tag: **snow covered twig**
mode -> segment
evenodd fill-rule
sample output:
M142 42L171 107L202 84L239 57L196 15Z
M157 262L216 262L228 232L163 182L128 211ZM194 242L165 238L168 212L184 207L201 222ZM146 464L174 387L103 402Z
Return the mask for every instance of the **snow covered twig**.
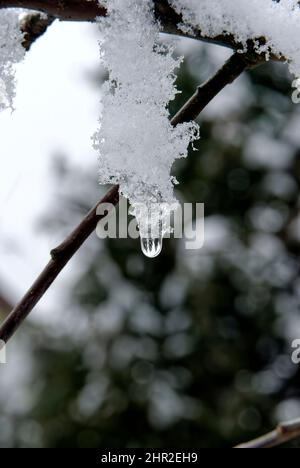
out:
M283 423L280 423L275 430L259 438L249 442L240 445L235 448L247 449L272 448L293 440L300 437L300 419L296 419L296 420Z
M106 8L100 4L98 0L4 0L0 0L0 8L21 8L39 11L52 17L52 16L60 20L69 21L95 21L96 17L106 16ZM238 51L242 47L240 42L236 41L232 34L217 34L210 37L203 34L200 28L195 28L192 35L190 31L184 31L177 26L183 23L183 19L182 14L178 13L170 4L168 0L153 0L154 4L155 16L160 23L162 28L162 32L187 37L191 37L195 39L220 45L231 48ZM283 58L272 54L271 58L275 60L284 60ZM261 38L262 42L265 39Z
M14 334L29 314L41 299L66 265L96 228L97 224L100 219L96 212L98 206L102 203L110 203L117 206L119 200L118 187L114 186L107 194L89 213L81 222L77 227L65 240L62 244L51 252L51 260L29 290L10 314L0 328L0 340L7 342ZM210 80L201 87L201 91L196 93L171 121L172 125L176 125L182 123L194 120L206 106L226 85L231 83L247 68L254 65L253 59L246 54L234 54L220 71Z

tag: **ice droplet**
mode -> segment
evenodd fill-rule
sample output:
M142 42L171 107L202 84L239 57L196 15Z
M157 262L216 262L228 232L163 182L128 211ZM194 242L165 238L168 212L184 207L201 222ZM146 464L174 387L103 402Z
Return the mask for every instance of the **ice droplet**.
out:
M142 251L144 255L150 258L155 258L161 253L162 249L164 233L165 233L164 227L165 223L163 211L163 206L159 203L152 204L141 206L140 217L140 224L139 222L141 245Z
M161 236L162 237L153 238L145 237L141 237L141 245L142 251L144 255L150 258L154 258L158 256L161 253L162 249L163 241L163 237Z

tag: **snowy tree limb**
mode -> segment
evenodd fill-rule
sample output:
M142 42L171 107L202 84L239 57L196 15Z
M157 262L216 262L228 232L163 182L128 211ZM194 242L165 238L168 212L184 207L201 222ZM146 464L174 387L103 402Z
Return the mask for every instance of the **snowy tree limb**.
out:
M155 16L160 22L162 26L164 32L168 34L178 35L183 37L187 37L231 48L231 49L236 50L241 48L241 45L236 42L233 36L228 34L220 35L213 37L208 37L203 35L200 29L194 31L193 35L187 32L183 32L178 26L178 25L183 23L182 15L178 14L170 5L167 0L154 0L155 10Z
M300 419L295 420L279 424L275 430L259 438L249 442L240 445L235 448L246 449L272 448L278 446L295 439L299 437L300 439Z
M0 8L13 8L17 7L27 9L35 10L64 21L95 21L96 17L106 16L106 11L105 7L100 5L98 0L0 0ZM236 42L233 36L229 34L222 34L215 37L208 37L203 35L200 29L194 30L194 34L182 31L178 26L182 21L182 16L179 14L169 5L168 0L154 0L155 12L155 16L160 22L162 27L162 31L169 34L173 34L186 37L191 37L199 40L224 46L236 50L241 49L241 44ZM275 60L284 60L280 57L272 56L271 58ZM259 41L264 42L263 37ZM251 43L249 45L251 49Z
M98 222L101 218L96 213L98 206L102 203L110 203L117 206L119 200L118 187L114 186L107 194L89 213L81 222L77 227L65 240L62 244L51 252L51 260L29 290L10 314L0 328L0 340L7 342L13 335L40 300L70 260L96 228ZM236 54L229 59L219 72L198 89L196 93L171 120L172 125L187 122L195 119L211 100L227 85L233 82L244 70L255 65L253 56L246 54Z
M40 13L34 12L33 13L29 13L25 15L22 19L20 23L20 28L24 36L24 40L22 44L24 48L28 51L32 45L40 36L44 34L44 33L53 22L55 18L51 16Z

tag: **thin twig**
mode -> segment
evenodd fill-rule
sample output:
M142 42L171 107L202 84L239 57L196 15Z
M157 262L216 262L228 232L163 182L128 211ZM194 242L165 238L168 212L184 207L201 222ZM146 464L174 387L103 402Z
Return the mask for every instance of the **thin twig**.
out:
M186 121L195 120L197 117L203 110L213 99L221 91L228 85L232 83L246 70L256 66L263 61L262 57L255 54L249 53L244 54L234 53L227 61L221 69L211 78L203 84L198 87L195 93L187 102L179 112L172 118L173 126Z
M275 430L259 438L249 442L240 445L234 448L246 449L250 449L267 448L272 448L283 444L290 441L300 438L300 419L296 419L296 420L283 423L280 423Z
M110 203L117 206L119 198L118 191L118 187L113 187L109 193L99 202L81 222L78 226L66 239L62 244L51 252L52 258L41 274L29 290L14 309L0 328L0 340L7 342L12 336L35 306L40 300L66 265L86 240L96 228L98 222L101 218L96 214L97 208L101 203ZM178 124L194 120L206 106L226 85L231 83L246 69L254 65L253 58L245 54L233 54L232 56L222 68L211 80L207 81L178 113L171 120L172 125L176 126Z
M42 297L69 261L79 249L85 241L93 232L96 228L98 221L105 217L97 215L97 209L100 203L109 203L112 205L117 205L119 198L119 191L116 185L105 196L86 216L71 234L64 240L64 249L58 248L52 252L52 257L50 261L20 302L7 318L1 327L0 332L0 339L6 343L8 341ZM60 253L56 255L56 250Z

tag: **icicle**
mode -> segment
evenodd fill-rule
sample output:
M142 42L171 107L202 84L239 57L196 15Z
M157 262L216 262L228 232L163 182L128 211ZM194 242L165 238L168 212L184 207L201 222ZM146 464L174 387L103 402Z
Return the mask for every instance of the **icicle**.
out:
M181 64L181 59L174 58L172 44L161 46L160 25L155 21L153 0L106 0L107 16L99 20L102 35L101 50L102 62L109 72L109 78L103 88L101 125L94 137L94 147L99 152L100 170L100 184L114 183L119 185L121 194L129 200L132 207L132 213L137 219L144 253L152 258L161 251L162 239L170 229L168 222L169 207L176 202L173 191L175 180L170 174L175 160L187 156L188 144L199 138L199 129L196 123L190 122L173 126L170 121L168 104L177 94L174 71ZM159 206L159 211L153 207L154 218L150 224L154 229L151 235L148 234L147 212L151 204ZM161 232L155 235L155 230L161 224ZM144 206L146 210L139 210L140 205ZM159 216L164 218L159 221Z
M141 248L144 255L150 258L154 258L158 256L161 252L162 250L163 241L163 237L162 236L158 238L141 238Z
M140 232L141 248L144 255L150 258L154 258L158 256L162 251L163 239L165 232L165 215L163 205L156 203L140 207L140 211L138 217L140 221L139 226Z

